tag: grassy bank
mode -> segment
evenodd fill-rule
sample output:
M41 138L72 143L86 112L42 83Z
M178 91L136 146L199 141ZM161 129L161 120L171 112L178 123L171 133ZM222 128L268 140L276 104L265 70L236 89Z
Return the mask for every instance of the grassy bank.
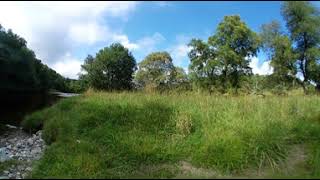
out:
M24 129L33 130L43 126L43 134L46 142L50 145L44 155L31 174L31 178L133 178L137 177L147 178L164 177L168 178L187 177L244 177L256 176L273 177L276 171L278 176L291 177L320 177L320 154L319 150L320 140L320 98L315 96L294 96L284 97L270 96L263 98L254 96L232 97L211 96L194 94L170 95L148 95L141 93L87 93L78 97L74 97L63 100L52 107L35 113L27 117L23 123ZM287 157L297 157L292 152L292 147L298 147L297 153L302 151L307 156L297 163L297 167L284 171L282 163L291 160ZM261 175L251 172L259 172L264 169L266 173Z

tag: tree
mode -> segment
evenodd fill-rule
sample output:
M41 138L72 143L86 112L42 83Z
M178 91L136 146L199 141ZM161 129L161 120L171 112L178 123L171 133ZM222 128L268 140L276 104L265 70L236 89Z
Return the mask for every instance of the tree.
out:
M35 54L32 50L27 47L27 41L18 35L13 33L10 29L6 31L0 24L0 90L5 91L29 91L33 92L40 91L47 91L50 89L55 89L61 91L66 91L68 87L66 79L55 71L46 65L42 63L40 59L37 59Z
M82 75L82 79L86 79L91 87L98 89L109 90L127 90L132 88L132 75L136 68L136 63L134 58L132 54L123 46L119 43L113 43L110 47L106 47L102 49L97 53L95 58L89 55L86 59L84 64L82 65L82 69L88 74Z
M188 77L186 73L183 68L179 67L175 67L174 70L173 74L174 78L173 77L173 82L177 84L186 82L187 80L188 82Z
M236 91L238 87L239 89L240 76L247 75L251 73L251 68L249 67L250 57L256 56L259 46L259 40L257 35L247 27L245 23L241 21L240 16L236 15L232 16L225 16L224 19L218 26L216 34L210 37L209 36L208 44L215 48L216 56L218 63L221 68L222 77L221 78L224 89L231 85Z
M281 12L286 22L286 25L290 33L290 37L294 44L294 50L297 55L297 62L299 71L303 77L303 81L300 82L300 84L304 90L305 93L307 93L306 86L312 82L319 83L319 77L318 75L320 71L319 62L320 52L319 54L320 31L319 27L320 25L320 20L319 11L309 2L303 1L299 2L291 1L289 2L284 2L282 6Z
M214 85L222 85L222 91L232 86L236 91L240 86L241 78L242 76L251 74L251 69L249 66L249 62L251 57L255 56L259 48L260 42L257 35L247 27L245 23L241 21L239 16L235 15L236 16L225 16L223 21L218 25L216 33L212 36L208 38L208 43L195 39L194 39L188 44L193 48L189 54L190 60L191 60L190 69L192 77L198 81L202 81L201 84L205 84L211 88Z
M262 41L263 48L267 53L271 62L270 64L273 68L273 73L271 76L277 83L281 83L285 86L292 85L293 81L300 81L296 76L297 70L295 62L296 60L296 56L292 47L292 43L288 36L285 35L280 29L280 24L276 21L272 21L271 23L262 25L261 28L261 34L260 34Z
M190 43L187 45L192 48L188 54L189 57L191 62L189 66L190 75L191 79L196 85L210 90L212 86L218 85L217 84L217 82L219 74L219 66L218 62L215 57L216 57L215 52L213 48L209 46L209 44L199 39L192 39Z
M173 83L174 78L175 68L173 64L172 59L169 53L165 52L154 52L146 56L144 60L139 63L139 69L135 77L137 82L143 86L144 87L148 86L152 88L159 88L162 86L168 86Z

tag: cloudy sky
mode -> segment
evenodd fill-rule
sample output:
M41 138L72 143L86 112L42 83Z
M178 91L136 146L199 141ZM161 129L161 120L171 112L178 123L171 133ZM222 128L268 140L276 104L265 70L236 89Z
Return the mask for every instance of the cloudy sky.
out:
M218 24L225 15L239 14L252 30L258 32L261 25L275 19L283 23L280 13L281 2L167 2L161 1L151 2L73 2L6 2L0 1L0 24L7 29L11 29L27 40L29 47L35 51L36 55L44 63L66 77L76 78L84 59L88 54L95 55L98 50L115 42L120 42L132 52L138 63L151 51L168 51L174 60L174 64L187 69L189 62L187 55L189 49L186 44L193 38L200 38L205 40L213 34ZM258 57L253 58L251 64L254 73L261 74L266 74L271 72L268 61L263 53L259 53Z

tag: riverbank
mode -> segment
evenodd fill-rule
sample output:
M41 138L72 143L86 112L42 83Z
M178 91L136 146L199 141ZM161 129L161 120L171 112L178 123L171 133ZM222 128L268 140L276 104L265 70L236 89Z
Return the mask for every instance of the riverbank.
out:
M25 132L21 128L13 126L8 126L6 131L0 136L0 176L2 179L6 178L15 179L19 179L26 178L29 173L30 173L35 162L40 159L45 148L45 144L42 138L42 132L40 131L34 134L29 134Z
M270 96L263 98L255 96L229 97L223 97L194 94L166 95L135 93L86 93L80 96L64 99L51 107L35 113L27 117L23 124L25 129L36 130L39 124L43 124L43 138L49 146L44 155L31 173L31 178L152 178L207 177L211 178L224 177L256 177L260 178L275 177L298 177L303 178L320 177L320 158L319 154L320 138L319 108L320 100L319 96ZM286 161L294 166L284 165Z

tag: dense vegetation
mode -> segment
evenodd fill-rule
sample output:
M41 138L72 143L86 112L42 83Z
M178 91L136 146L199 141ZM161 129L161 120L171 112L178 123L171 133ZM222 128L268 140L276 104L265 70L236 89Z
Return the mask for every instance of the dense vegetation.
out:
M87 56L82 67L83 72L76 81L64 78L36 59L34 53L27 48L25 40L9 31L1 30L0 52L2 87L13 89L57 89L62 91L85 92L80 96L63 100L51 107L34 113L26 117L22 124L25 130L32 132L43 128L43 136L48 146L43 158L37 163L30 177L35 178L86 178L183 177L276 177L320 177L320 121L319 98L314 92L320 91L320 15L318 9L309 2L283 2L281 13L286 23L286 29L281 29L281 24L276 21L261 26L260 32L253 32L238 15L227 16L219 23L215 32L206 41L199 39L192 39L188 46L192 48L189 53L190 63L188 75L181 67L176 67L170 54L164 51L150 53L138 64L129 50L119 43L114 43L102 49L96 54ZM249 65L252 58L261 50L267 53L274 72L270 75L254 75ZM7 81L6 77L14 80Z
M320 126L319 121L320 109L319 111L320 99L316 96L303 96L302 94L288 97L281 97L269 96L263 99L256 96L222 97L199 94L162 95L156 94L132 93L96 93L88 92L79 97L75 97L61 101L52 107L36 113L26 118L23 125L26 129L32 129L44 122L43 135L46 142L50 145L30 176L34 178L121 178L146 177L150 178L169 177L203 177L207 176L204 172L187 174L180 170L179 162L190 162L194 168L207 169L212 173L209 177L230 176L234 177L241 176L250 168L253 172L245 177L255 177L254 170L263 171L270 170L263 177L320 177L319 154ZM295 166L288 173L281 168L281 163L285 161L294 146L301 147L301 151L309 155L299 164L294 164L294 159L305 154L293 154L286 167Z
M254 33L238 15L225 16L223 20L218 25L215 33L208 38L207 42L200 39L192 39L188 45L192 48L189 53L190 63L188 75L181 67L175 67L169 52L154 52L148 55L137 65L135 59L129 50L119 43L115 43L102 49L94 56L88 54L82 66L83 73L79 75L79 80L72 80L63 77L36 59L33 51L27 48L25 40L14 33L10 30L6 31L1 27L0 54L2 89L56 89L61 91L78 92L83 92L89 88L107 91L140 89L151 90L201 90L218 93L256 93L258 88L260 92L265 90L282 94L287 90L294 89L301 86L306 94L310 92L310 89L320 90L320 65L319 61L320 55L319 45L320 41L320 19L319 10L309 2L284 2L281 9L281 13L286 23L287 32L281 28L280 23L274 20L269 24L263 24L259 33ZM267 53L273 70L272 74L267 76L253 75L249 64L252 58L261 50Z
M239 15L225 16L222 22L218 25L215 33L209 37L207 42L200 39L192 39L188 45L192 48L188 55L190 59L189 73L187 75L182 68L173 66L171 55L166 52L154 52L146 56L138 65L138 69L134 74L132 69L135 69L133 61L128 67L130 71L126 71L128 76L134 76L134 89L157 90L199 90L220 93L260 93L265 90L279 94L284 94L288 90L302 87L305 93L310 93L310 89L319 90L320 74L319 56L320 32L318 28L320 24L320 18L318 9L309 2L284 2L281 11L287 27L288 33L283 30L279 22L274 20L269 24L263 24L259 33L253 32L241 19ZM80 76L84 90L90 87L97 89L112 90L114 88L106 84L106 79L113 77L113 75L103 74L104 70L97 68L90 69L89 67L91 62L102 62L101 57L102 49L95 58L90 55L87 57L83 66L83 70L88 73ZM252 57L256 56L261 49L268 54L268 59L273 69L273 73L267 76L253 75L252 70L249 66ZM115 60L121 56L116 57L116 49L113 54L109 52L110 56L102 58L106 60L105 66L108 66L109 71L117 72L117 68L108 65L111 61L107 59L112 57ZM106 49L112 49L112 46L122 46L118 44L114 44ZM108 84L118 83L117 81L113 81ZM122 76L119 72L114 76ZM122 89L128 89L126 85ZM101 83L98 86L96 82Z
M0 24L0 87L0 91L15 91L13 92L20 91L24 92L27 91L45 91L50 89L54 89L62 91L71 91L68 88L67 80L46 65L41 62L41 60L37 59L33 51L27 47L27 43L24 39L13 33L10 29L6 31Z

